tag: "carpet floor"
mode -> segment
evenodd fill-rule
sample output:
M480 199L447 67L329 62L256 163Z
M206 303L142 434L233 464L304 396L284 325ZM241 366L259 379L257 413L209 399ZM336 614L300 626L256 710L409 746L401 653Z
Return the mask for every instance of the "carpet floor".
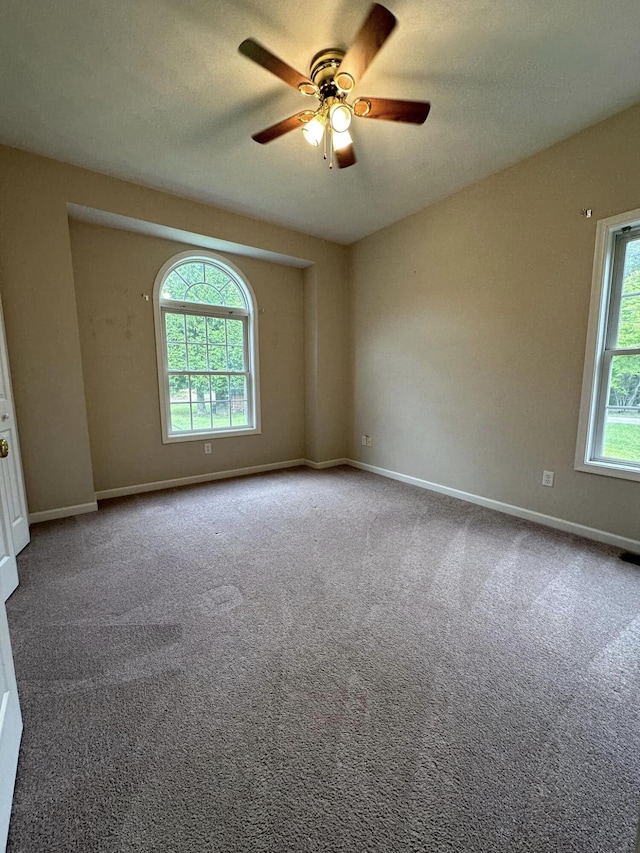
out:
M102 502L98 513L36 525L19 562L21 584L7 604L25 726L8 847L9 853L321 853L453 853L633 853L640 798L640 568L619 560L617 550L350 468L298 469Z

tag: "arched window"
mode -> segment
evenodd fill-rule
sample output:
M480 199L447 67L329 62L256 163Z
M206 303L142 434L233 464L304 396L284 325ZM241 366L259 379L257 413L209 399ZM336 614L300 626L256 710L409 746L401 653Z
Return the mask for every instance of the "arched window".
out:
M154 306L163 443L260 432L259 415L257 353L257 308L251 286L239 270L227 261L210 252L184 252L170 259L157 274L154 289Z

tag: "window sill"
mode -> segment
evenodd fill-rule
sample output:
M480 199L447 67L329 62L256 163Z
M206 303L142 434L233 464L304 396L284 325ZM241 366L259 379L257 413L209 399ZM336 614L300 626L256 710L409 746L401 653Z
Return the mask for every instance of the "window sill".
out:
M241 428L222 431L189 433L176 435L163 436L162 443L167 444L190 441L209 441L213 439L230 438L241 436L254 435L261 434L261 430L258 426L254 428Z
M575 470L612 477L629 480L640 481L640 466L636 465L632 467L624 464L611 461L596 461L590 460L575 465Z

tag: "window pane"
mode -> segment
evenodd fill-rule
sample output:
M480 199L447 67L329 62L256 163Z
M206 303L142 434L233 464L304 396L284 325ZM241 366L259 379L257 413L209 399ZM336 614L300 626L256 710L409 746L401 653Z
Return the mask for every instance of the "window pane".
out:
M211 408L210 404L195 404L191 403L193 428L195 430L211 430Z
M209 369L217 371L225 371L228 369L227 364L227 351L225 346L214 345L209 347Z
M170 402L173 403L187 401L189 392L188 387L189 381L187 376L182 374L178 375L169 375L169 388Z
M183 278L174 270L164 281L162 289L162 298L173 299L183 301L187 286L187 285Z
M221 428L230 426L229 382L228 377L212 377L212 385L214 392L214 397L216 401L213 405L214 409L214 427Z
M603 450L603 457L640 462L640 356L614 356L612 359L607 408L605 416Z
M214 285L219 289L224 287L230 280L229 275L215 265L206 262L205 267L205 279L207 283Z
M210 402L211 398L210 377L206 375L204 376L190 376L190 398L192 403L195 402L204 405L205 402ZM202 415L203 411L200 412Z
M228 347L228 358L229 370L234 371L244 371L244 352L242 347Z
M620 301L620 313L618 319L618 329L617 338L613 343L613 347L619 349L640 347L640 237L621 244L624 254L622 280L622 291Z
M190 261L183 264L176 268L176 272L183 278L188 285L192 285L205 281L204 274L204 264L201 262Z
M234 401L232 404L232 426L244 426L248 425L248 417L247 402L244 400L240 401Z
M203 344L189 344L187 348L188 350L188 366L189 370L204 370L208 369L207 362L207 347Z
M227 340L229 344L236 345L241 345L243 342L244 322L240 320L227 320L226 322Z
M186 351L186 347L181 344L168 344L167 348L168 362L168 368L171 370L183 370L187 368Z
M212 399L219 401L229 399L229 378L226 376L216 376L211 378L212 386Z
M617 348L623 348L640 347L640 295L623 295L621 299L620 319L618 333Z
M193 343L198 342L203 343L206 341L205 322L205 318L201 316L185 315L186 323L187 341Z
M625 417L607 412L605 423L605 432L603 446L603 457L636 462L640 464L640 418Z
M221 291L223 301L221 304L232 307L246 307L244 298L239 288L235 283L230 281Z
M170 406L170 419L171 421L170 432L178 432L191 431L192 427L190 413L190 406L188 403L178 404L172 404Z
M248 409L246 387L246 377L235 376L230 378L231 408L232 426L244 426L248 424Z
M167 341L170 342L185 342L185 320L184 315L180 315L171 313L165 313L165 325Z
M206 324L208 339L209 343L225 344L226 340L225 335L225 320L221 318L211 317L207 317Z
M246 398L246 377L242 376L230 376L231 398Z
M213 417L214 427L219 428L230 427L230 405L228 401L214 403L212 406L214 410Z
M625 260L623 274L623 293L636 293L640 292L640 238L627 242L625 253Z

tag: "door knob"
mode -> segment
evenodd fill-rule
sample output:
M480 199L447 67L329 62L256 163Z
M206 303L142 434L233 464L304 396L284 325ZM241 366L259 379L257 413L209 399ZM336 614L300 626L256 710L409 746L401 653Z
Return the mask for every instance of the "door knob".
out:
M9 454L9 445L5 438L0 438L0 458L6 458Z

